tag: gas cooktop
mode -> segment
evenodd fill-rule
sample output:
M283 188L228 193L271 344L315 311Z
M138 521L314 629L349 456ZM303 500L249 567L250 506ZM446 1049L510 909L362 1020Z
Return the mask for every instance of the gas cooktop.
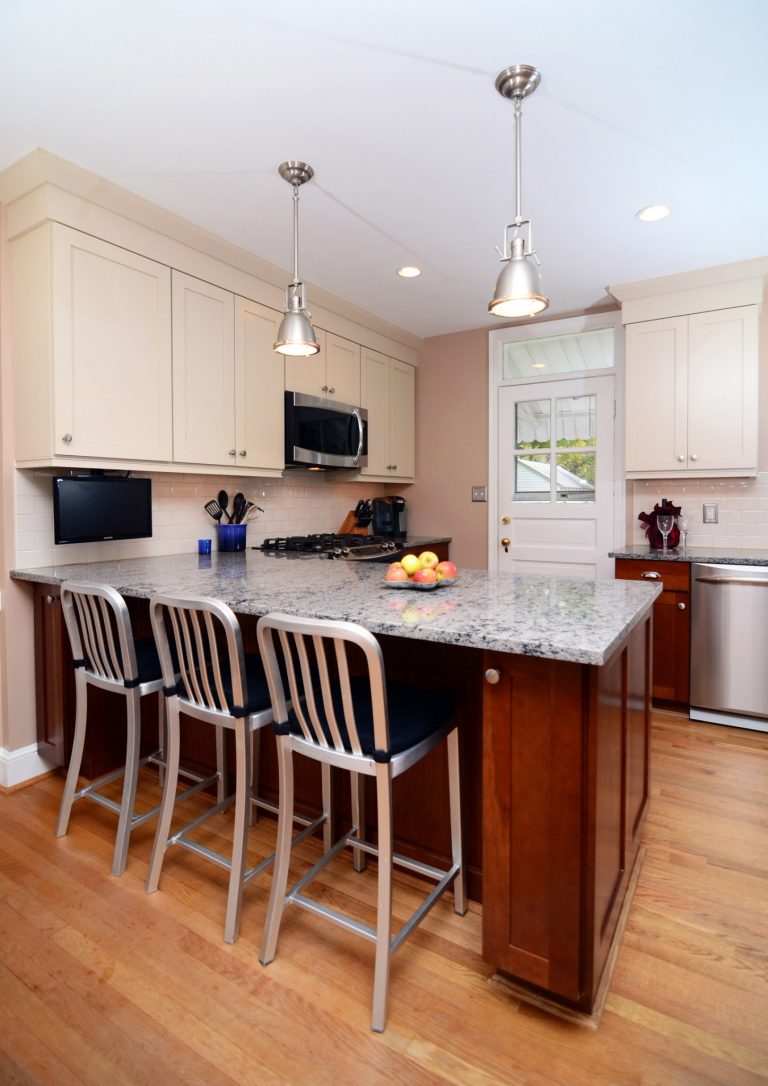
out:
M266 538L260 546L252 549L259 549L266 554L283 557L322 557L330 559L389 561L397 559L402 553L402 548L398 540L380 536L342 535L331 533L322 533L303 536L279 537Z

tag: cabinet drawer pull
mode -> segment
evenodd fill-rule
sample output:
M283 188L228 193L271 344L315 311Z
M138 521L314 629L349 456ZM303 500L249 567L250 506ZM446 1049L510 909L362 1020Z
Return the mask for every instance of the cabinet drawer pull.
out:
M485 673L485 678L488 683L492 685L499 684L501 676L499 671L496 669L488 669Z
M677 606L679 610L684 611L686 610L686 604L683 602L678 602Z
M661 580L661 574L656 571L643 571L640 576L644 579Z
M71 443L73 439L73 435L70 433L65 433L62 438L63 442L67 444Z

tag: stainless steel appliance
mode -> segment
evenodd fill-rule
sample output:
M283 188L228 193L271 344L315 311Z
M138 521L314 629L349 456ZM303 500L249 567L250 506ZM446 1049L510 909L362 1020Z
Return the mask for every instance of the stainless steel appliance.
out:
M374 534L390 538L404 538L406 534L406 501L401 496L373 498L373 530Z
M692 567L691 636L690 718L768 732L768 567L695 563Z
M285 466L308 466L338 468L358 468L367 466L367 410L359 407L287 390L285 394Z
M396 561L404 552L393 539L376 536L344 535L329 533L319 533L303 536L266 538L258 548L266 554L278 557L299 558L320 557L330 559L340 559L388 562Z

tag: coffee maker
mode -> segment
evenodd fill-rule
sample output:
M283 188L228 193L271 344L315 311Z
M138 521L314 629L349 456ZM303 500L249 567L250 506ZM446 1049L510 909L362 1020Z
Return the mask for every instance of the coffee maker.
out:
M404 498L397 496L393 497L374 498L372 503L373 507L373 521L372 526L374 535L392 538L404 538L406 534L406 515L405 510L406 502Z

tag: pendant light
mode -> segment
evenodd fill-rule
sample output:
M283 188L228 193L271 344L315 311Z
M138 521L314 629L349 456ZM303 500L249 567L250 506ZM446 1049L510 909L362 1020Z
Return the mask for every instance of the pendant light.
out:
M278 171L281 177L293 186L294 254L293 281L287 286L284 314L273 349L277 353L294 356L309 356L318 353L320 349L316 334L310 320L310 314L306 307L303 282L299 279L298 268L298 217L299 187L313 177L314 171L307 163L296 161L286 161L279 166Z
M540 71L529 65L516 65L503 70L495 81L496 90L504 97L512 100L514 105L516 160L516 213L514 222L505 228L503 253L497 249L504 265L498 279L488 310L491 315L510 318L529 317L541 312L549 306L549 299L543 294L536 265L540 263L532 245L531 221L521 217L521 101L534 92L540 81ZM527 243L521 229L527 225Z

